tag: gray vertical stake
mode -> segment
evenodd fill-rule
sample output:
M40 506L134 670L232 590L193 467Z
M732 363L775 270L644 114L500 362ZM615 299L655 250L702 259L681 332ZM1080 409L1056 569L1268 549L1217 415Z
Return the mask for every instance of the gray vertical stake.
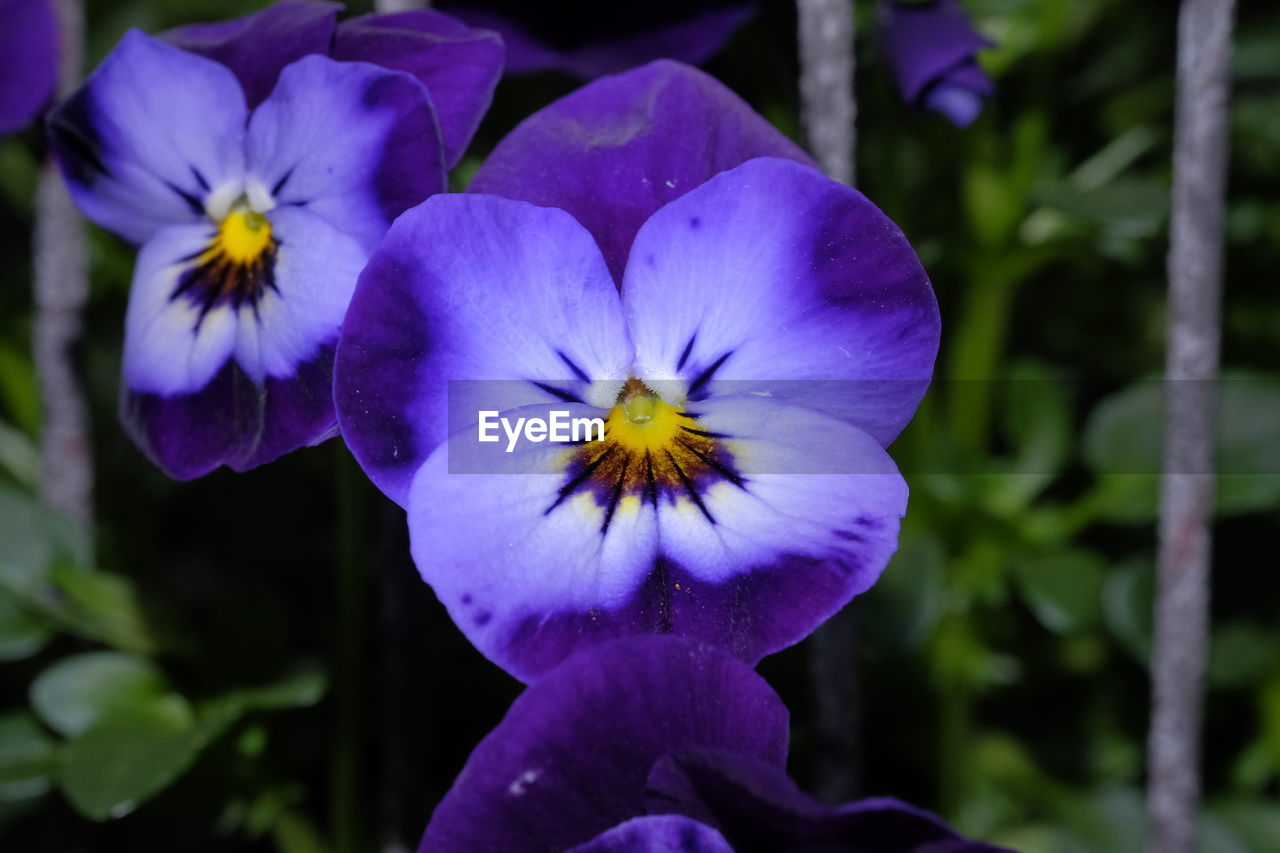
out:
M44 165L38 181L33 242L35 319L33 333L33 359L42 406L41 445L42 464L40 494L44 503L66 514L88 531L92 523L92 456L88 403L74 358L74 349L82 330L82 313L89 291L85 227L52 160ZM58 0L56 7L60 44L58 96L65 97L79 84L83 72L84 16L81 0Z
M1174 180L1168 273L1169 277L1166 393L1152 676L1152 712L1148 743L1148 788L1149 850L1153 853L1191 853L1195 848L1200 789L1200 735L1209 628L1210 566L1214 479L1215 387L1219 366L1223 236L1228 135L1228 112L1234 0L1183 0L1179 14L1174 149Z
M802 122L810 149L827 176L852 186L854 178L856 102L854 92L854 17L852 0L797 0ZM860 720L856 638L857 621L853 606L847 606L818 629L808 644L809 669L814 707L814 725L818 747L814 786L819 797L831 803L849 799L856 793L860 755Z

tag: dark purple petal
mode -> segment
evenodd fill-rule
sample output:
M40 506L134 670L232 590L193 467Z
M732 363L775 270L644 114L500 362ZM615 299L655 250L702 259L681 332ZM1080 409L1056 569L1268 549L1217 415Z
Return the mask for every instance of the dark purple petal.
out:
M587 0L556 0L537 4L512 0L482 0L478 2L445 4L445 8L469 23L498 31L507 45L507 73L517 74L556 69L588 80L663 58L698 64L718 53L734 32L754 14L758 3L741 0L661 0L612 7L603 14L598 3Z
M879 39L882 53L894 77L903 100L916 106L927 106L942 113L959 126L965 126L976 116L975 101L979 110L982 99L993 94L994 86L974 60L977 51L992 44L974 29L963 9L953 0L937 0L924 3L882 3L880 9ZM942 85L954 90L930 99L929 93ZM963 90L969 96L962 99L954 89Z
M616 280L620 280L636 232L652 214L720 172L757 157L774 156L812 165L809 157L722 84L699 70L668 60L593 82L527 118L498 145L468 189L567 210L593 234Z
M717 829L736 853L771 853L778 850L809 849L853 850L862 853L1008 853L1001 848L964 839L934 814L889 797L872 798L836 807L827 806L800 791L780 767L727 751L697 749L671 752L657 761L650 772L645 805L651 814L680 814Z
M0 136L16 131L30 122L54 94L58 71L58 39L57 22L52 0L0 0Z
M275 89L251 116L247 136L247 169L252 198L254 185L280 205L303 205L361 243L371 253L396 216L446 187L438 129L425 88L411 76L364 63L341 62L313 54L285 68Z
M233 75L222 65L179 49L132 29L76 92L52 111L48 122L52 146L74 201L87 218L132 242L141 244L164 226L206 221L206 202L214 195L232 200L242 191L246 110L243 94Z
M414 75L427 89L438 119L445 152L445 166L450 169L458 162L488 107L503 68L503 44L499 35L485 30L473 29L442 13L430 10L418 10L399 13L366 15L345 21L337 27L332 55L337 60L369 62Z
M261 11L231 20L183 26L161 34L160 38L183 49L212 59L230 68L242 85L250 108L254 107L267 97L284 67L306 55L314 53L328 54L338 14L343 10L343 4L318 0L280 0Z
M820 411L856 425L887 446L907 424L927 389L939 343L940 323L936 301L926 274L902 232L861 193L794 162L766 158L751 161L718 176L654 214L636 236L621 292L636 348L638 376L694 382L711 372L702 392L712 397L727 385L733 394L753 391Z
M492 197L464 194L435 195L396 221L364 270L348 313L339 350L335 396L345 441L370 478L392 499L405 506L413 476L437 444L446 439L449 383L457 380L576 381L575 367L593 377L624 377L632 355L616 291L591 236L565 212Z
M735 853L722 836L713 829L688 818L676 815L661 815L633 818L605 832L588 842L570 849L567 853Z
M559 853L590 840L625 821L645 815L644 790L650 767L662 756L674 750L697 748L729 751L781 767L786 757L787 711L767 684L746 666L709 647L674 637L645 637L620 641L585 651L545 675L518 698L500 724L476 748L445 799L436 809L419 848L424 853L472 853L489 850L516 853Z

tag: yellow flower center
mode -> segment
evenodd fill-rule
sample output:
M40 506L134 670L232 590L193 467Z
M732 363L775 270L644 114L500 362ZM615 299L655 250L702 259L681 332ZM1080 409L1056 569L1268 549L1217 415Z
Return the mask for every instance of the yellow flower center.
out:
M257 260L272 247L272 230L269 222L264 215L246 208L235 208L220 223L217 236L207 251L210 255L218 254L235 264L246 265Z

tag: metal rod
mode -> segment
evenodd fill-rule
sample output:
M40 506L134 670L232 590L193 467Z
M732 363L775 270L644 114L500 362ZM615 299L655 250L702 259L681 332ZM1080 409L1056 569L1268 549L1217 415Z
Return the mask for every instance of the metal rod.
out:
M1212 505L1214 484L1215 383L1219 367L1221 300L1230 62L1234 0L1183 0L1179 14L1174 149L1174 178L1170 249L1168 259L1169 293L1163 472L1161 487L1154 645L1152 661L1153 700L1148 745L1148 784L1149 850L1153 853L1191 853L1195 848L1200 786L1200 734L1209 628Z

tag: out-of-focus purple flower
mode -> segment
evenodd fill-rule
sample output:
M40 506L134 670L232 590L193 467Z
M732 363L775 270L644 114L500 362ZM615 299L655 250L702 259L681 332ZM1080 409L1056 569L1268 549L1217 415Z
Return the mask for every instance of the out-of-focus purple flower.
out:
M891 798L875 798L835 807L825 806L797 789L785 772L789 715L776 694L748 667L710 646L669 636L625 639L579 653L545 675L517 699L501 723L476 747L446 798L437 806L421 842L421 853L739 853L803 851L865 851L869 853L999 853L1000 848L965 840L933 814Z
M336 433L332 399L333 354L349 298L369 254L395 216L445 187L446 163L464 147L497 82L498 40L449 21L428 34L419 26L397 33L384 17L357 18L334 30L335 4L285 2L241 20L186 28L160 40L132 30L76 93L52 112L49 123L53 147L75 203L88 218L140 246L126 321L122 417L133 438L156 464L176 479L197 477L221 465L245 470ZM332 58L357 60L374 53L388 58L387 67ZM434 105L452 104L448 119ZM467 96L448 91L459 80Z
M884 448L905 427L928 384L940 332L937 307L928 279L902 233L861 194L793 161L760 157L716 176L654 212L634 238L619 289L590 233L565 211L473 193L435 197L399 218L371 259L353 298L339 348L334 391L344 438L375 483L407 509L415 562L462 630L483 653L518 677L529 680L584 646L635 633L671 632L723 644L749 662L798 641L876 579L895 549L906 486ZM577 446L524 442L507 451L476 441L481 411L496 411L511 421L560 411L605 422L605 440ZM686 156L682 139L673 139L669 156Z
M472 25L500 32L507 48L506 72L513 75L556 69L586 80L618 72L664 57L698 65L718 53L736 30L756 12L757 0L652 0L642 3L602 4L595 0L549 0L540 3L521 0L471 0L440 4L446 10Z
M28 124L52 97L56 88L58 69L58 36L56 15L51 0L0 0L0 135L11 133Z
M992 43L976 32L966 14L955 0L930 0L916 3L886 2L881 4L879 12L879 40L882 53L894 77L903 100L913 105L938 112L960 127L968 127L981 111L984 99L994 93L994 85L975 60L977 52Z

